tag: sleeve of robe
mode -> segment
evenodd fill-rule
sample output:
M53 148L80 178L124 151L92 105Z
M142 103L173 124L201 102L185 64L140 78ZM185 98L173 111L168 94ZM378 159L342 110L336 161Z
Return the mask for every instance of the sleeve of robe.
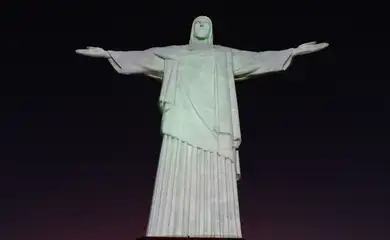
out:
M274 72L282 71L287 69L290 65L293 57L293 48L285 50L277 51L254 52L232 49L233 57L233 68L235 80L245 80L251 76Z
M118 73L123 74L144 74L157 79L162 79L163 75L164 67L164 60L156 55L154 53L154 49L150 49L142 51L108 51L110 56L109 61L113 67Z

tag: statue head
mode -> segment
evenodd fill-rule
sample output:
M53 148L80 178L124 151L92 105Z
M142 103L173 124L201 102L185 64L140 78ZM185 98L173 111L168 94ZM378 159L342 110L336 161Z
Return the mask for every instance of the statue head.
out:
M205 16L198 16L193 22L191 32L190 41L190 45L196 43L204 43L208 45L213 45L213 34L212 23L211 19Z

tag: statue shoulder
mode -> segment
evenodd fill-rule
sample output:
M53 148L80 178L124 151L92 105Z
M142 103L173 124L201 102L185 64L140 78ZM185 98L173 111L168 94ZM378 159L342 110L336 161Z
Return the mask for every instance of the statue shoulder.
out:
M256 54L259 52L255 52L246 50L239 49L223 46L217 46L222 50L220 51L230 52L235 55L251 55Z
M215 45L214 48L219 51L228 52L233 52L237 50L235 49L230 47L218 45Z
M157 47L156 47L149 49L151 51L156 55L164 59L176 59L181 56L188 52L187 48L185 46L187 45L171 45L173 46Z

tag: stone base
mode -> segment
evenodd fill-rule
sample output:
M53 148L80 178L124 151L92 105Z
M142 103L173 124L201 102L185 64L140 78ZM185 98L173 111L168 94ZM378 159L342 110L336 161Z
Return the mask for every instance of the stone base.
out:
M137 240L245 240L242 238L223 238L217 237L213 238L207 237L145 237L147 236L143 237L137 238Z

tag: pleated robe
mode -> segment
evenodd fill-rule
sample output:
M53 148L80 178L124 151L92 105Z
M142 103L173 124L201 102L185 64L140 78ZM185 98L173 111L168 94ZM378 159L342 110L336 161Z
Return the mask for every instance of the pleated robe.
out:
M163 80L160 101L160 108L162 112L162 129L163 139L155 183L147 232L147 236L242 238L237 187L237 180L240 174L238 148L241 140L234 78L242 80L254 75L286 69L291 61L292 49L257 53L216 46L213 50L190 51L184 46L173 46L165 48L156 48L144 51L130 52L120 52L110 51L110 62L118 72L125 74L142 73Z

